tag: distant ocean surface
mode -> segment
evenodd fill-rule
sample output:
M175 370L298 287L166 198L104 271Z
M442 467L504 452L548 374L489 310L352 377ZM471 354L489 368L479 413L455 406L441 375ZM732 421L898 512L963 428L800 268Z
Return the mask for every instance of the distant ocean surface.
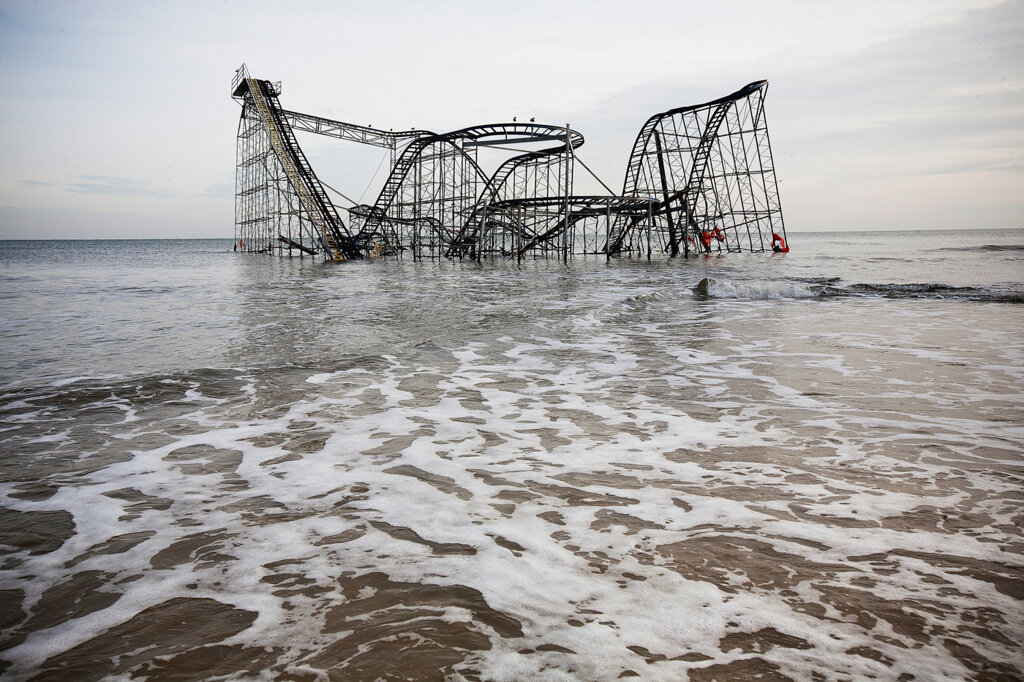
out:
M232 240L0 241L0 676L5 679L570 680L980 680L1024 679L1024 231L791 233L789 254L733 254L698 258L531 260L522 263L391 260L343 263L232 252Z

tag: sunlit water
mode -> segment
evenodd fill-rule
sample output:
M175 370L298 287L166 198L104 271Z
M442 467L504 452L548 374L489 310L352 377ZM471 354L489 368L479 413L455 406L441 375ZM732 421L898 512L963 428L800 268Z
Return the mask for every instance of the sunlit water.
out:
M5 679L326 679L651 680L1016 679L1024 675L1024 409L1024 230L978 232L795 234L792 253L681 259L457 263L398 261L337 264L232 253L230 241L0 242L0 670Z

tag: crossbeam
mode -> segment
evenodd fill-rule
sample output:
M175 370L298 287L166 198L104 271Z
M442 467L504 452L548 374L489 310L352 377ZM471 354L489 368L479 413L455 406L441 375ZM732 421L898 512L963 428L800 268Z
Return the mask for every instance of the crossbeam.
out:
M430 131L420 130L414 130L395 132L333 120L317 116L287 110L283 110L282 114L286 123L293 129L369 145L395 149L402 144L418 137L433 135Z
M532 135L534 136L511 137L503 139L496 139L468 140L464 143L464 147L483 147L498 146L506 144L520 144L549 141L557 141L564 142L566 136L562 135Z

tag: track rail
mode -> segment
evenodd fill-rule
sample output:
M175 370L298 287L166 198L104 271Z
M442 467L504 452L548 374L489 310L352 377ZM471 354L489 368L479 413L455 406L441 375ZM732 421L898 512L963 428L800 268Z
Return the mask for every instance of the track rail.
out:
M750 83L732 94L706 103L676 108L650 117L641 128L634 143L623 184L623 194L632 196L643 193L641 181L645 164L650 164L653 155L657 169L649 168L649 174L656 176L661 202L654 213L658 216L664 216L669 237L669 247L672 254L677 253L680 243L688 252L690 231L698 228L691 213L698 199L707 190L706 181L712 151L719 138L719 131L731 107L768 86L764 80ZM688 117L692 121L705 114L707 118L703 123L696 148L692 149L688 159L689 167L683 187L673 186L671 173L665 170L671 163L666 157L659 131L670 132L670 122ZM604 250L610 255L620 252L629 233L638 223L638 219L622 216L611 225ZM678 231L674 214L683 214L683 229Z
M361 253L297 142L291 127L285 120L277 96L277 89L268 81L246 77L243 82L233 87L233 92L244 98L245 103L253 108L261 121L275 154L300 202L320 236L323 247L333 260L359 259Z

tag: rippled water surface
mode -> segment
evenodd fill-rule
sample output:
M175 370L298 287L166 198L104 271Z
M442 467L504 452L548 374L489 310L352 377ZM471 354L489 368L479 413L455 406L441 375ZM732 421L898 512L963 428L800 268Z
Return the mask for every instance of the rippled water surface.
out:
M6 679L186 679L905 680L1018 679L1024 676L1024 409L1024 230L977 232L796 234L789 254L730 255L695 259L502 263L374 262L336 264L231 253L231 241L0 242L0 674Z

